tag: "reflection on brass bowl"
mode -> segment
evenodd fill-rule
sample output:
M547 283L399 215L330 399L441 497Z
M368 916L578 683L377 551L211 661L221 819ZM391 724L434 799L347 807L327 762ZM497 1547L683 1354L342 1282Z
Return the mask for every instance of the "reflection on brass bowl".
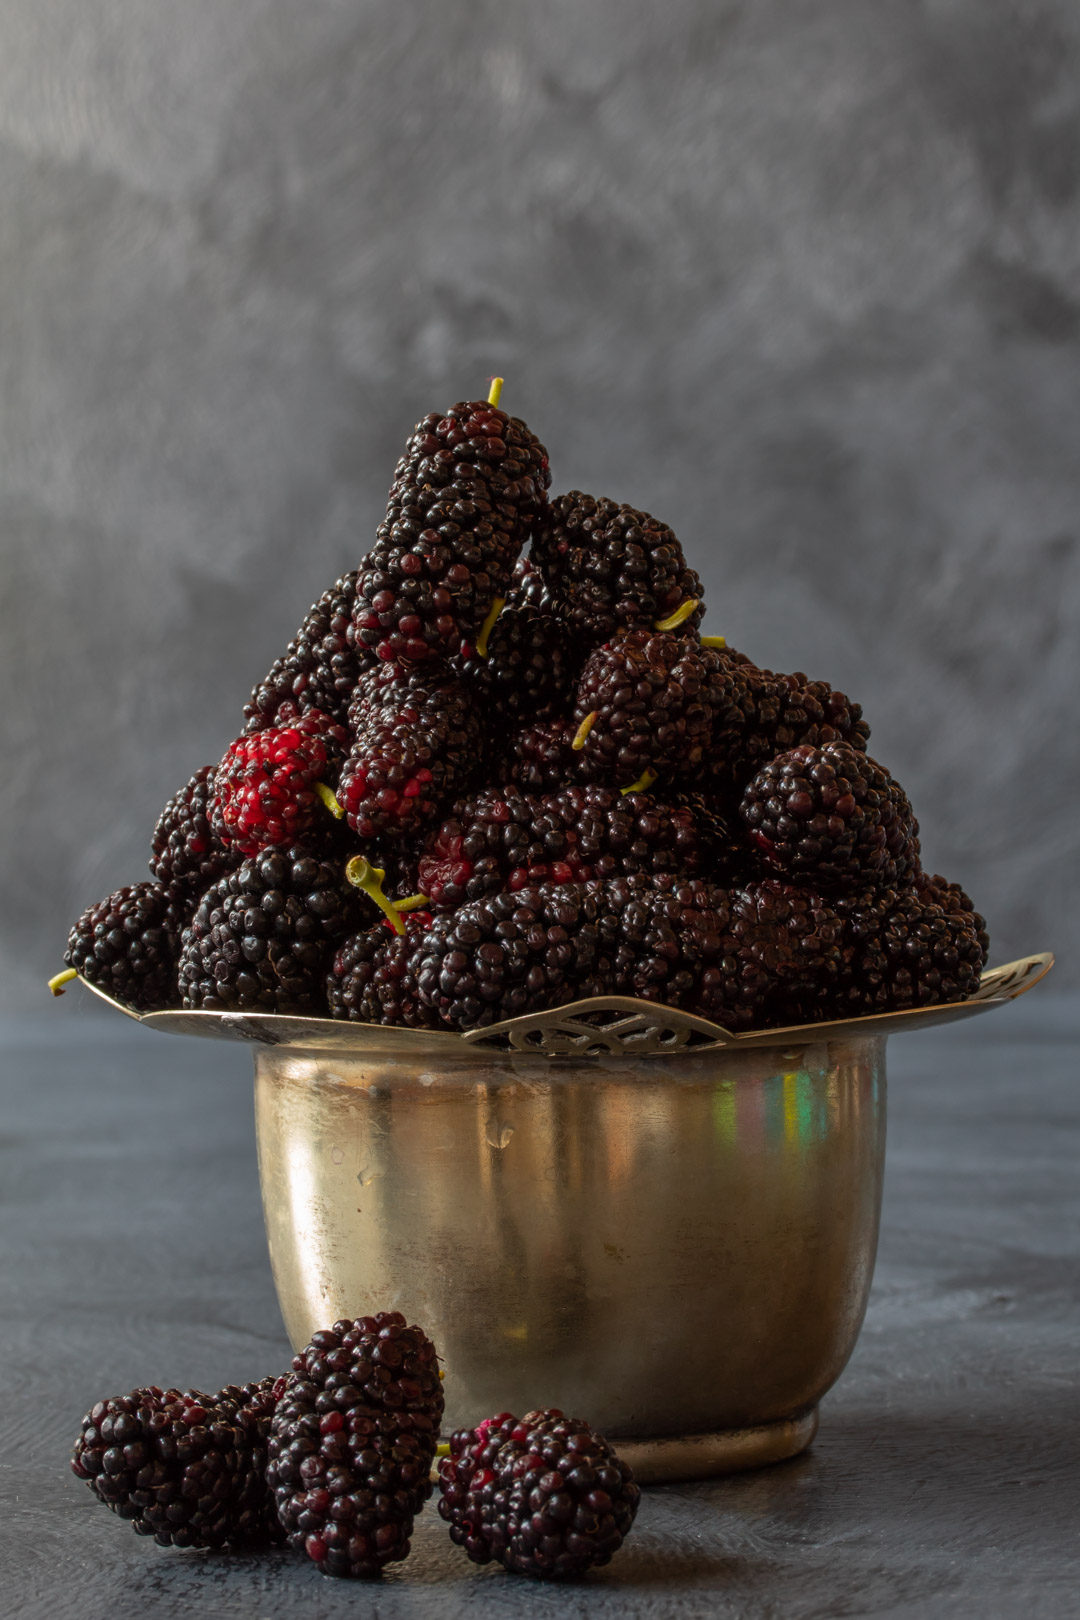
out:
M888 1032L964 1016L1016 997L1047 972L1052 959L1042 955L985 974L979 997L958 1006L736 1037L698 1018L643 1003L607 998L459 1036L263 1015L162 1012L140 1018L151 1027L249 1040L254 1049L259 1163L270 1254L287 1331L296 1347L333 1320L380 1309L399 1309L433 1336L446 1371L446 1432L499 1411L558 1405L608 1434L644 1479L698 1477L792 1457L813 1439L818 1403L848 1361L863 1319L876 1250L885 1139L885 1042Z

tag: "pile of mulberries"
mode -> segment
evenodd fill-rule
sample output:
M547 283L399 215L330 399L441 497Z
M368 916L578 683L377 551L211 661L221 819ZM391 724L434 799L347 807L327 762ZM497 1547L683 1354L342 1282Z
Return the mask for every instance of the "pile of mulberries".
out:
M632 1526L641 1493L629 1467L589 1424L552 1408L532 1410L521 1420L504 1412L438 1446L444 1408L443 1373L433 1341L398 1311L340 1320L313 1335L286 1373L210 1394L151 1385L97 1401L83 1417L71 1456L71 1470L107 1508L161 1546L247 1553L285 1544L328 1576L371 1580L408 1556L415 1517L432 1494L435 1457L441 1453L439 1512L473 1562L497 1560L509 1571L548 1580L570 1580L609 1562Z
M129 1008L275 1012L459 1031L590 996L623 995L677 1006L739 1031L926 1006L971 997L987 959L986 924L959 886L923 869L917 821L902 786L871 753L861 706L826 681L764 668L703 630L703 587L670 526L643 510L577 491L549 499L549 455L530 428L489 401L469 400L423 417L406 442L371 549L327 587L237 717L242 732L170 797L151 836L150 875L89 906L73 927L56 991L77 972Z

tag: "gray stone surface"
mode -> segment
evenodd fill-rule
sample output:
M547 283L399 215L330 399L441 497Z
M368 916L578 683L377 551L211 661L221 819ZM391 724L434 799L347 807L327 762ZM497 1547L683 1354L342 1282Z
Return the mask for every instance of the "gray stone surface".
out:
M1075 1392L1080 1309L1078 1002L1042 988L1014 1007L890 1043L890 1141L879 1261L865 1328L848 1369L823 1405L821 1432L810 1453L791 1463L724 1481L647 1490L632 1537L613 1565L574 1588L553 1590L468 1564L430 1507L419 1520L412 1557L374 1589L329 1581L289 1555L230 1557L164 1551L136 1537L67 1472L67 1454L82 1413L96 1398L156 1379L207 1386L282 1367L287 1356L261 1231L246 1054L241 1048L156 1035L80 1007L75 994L47 1019L9 1019L3 1026L0 1266L0 1579L4 1612L25 1620L160 1620L198 1613L247 1620L366 1614L382 1620L484 1620L505 1616L821 1617L874 1615L896 1620L1075 1615L1079 1582L1080 1420Z
M1076 976L1076 750L1080 360L1080 13L1073 0L666 0L560 0L403 6L392 0L50 0L0 0L0 548L0 671L8 736L0 815L8 855L0 892L0 1000L17 1007L56 966L69 922L84 904L143 874L149 830L165 797L236 734L242 702L320 590L368 548L402 438L419 415L507 375L507 399L550 443L557 489L578 486L642 504L672 522L708 584L708 625L767 664L829 678L864 701L878 754L907 786L922 820L928 863L969 886L992 923L996 961L1055 945Z

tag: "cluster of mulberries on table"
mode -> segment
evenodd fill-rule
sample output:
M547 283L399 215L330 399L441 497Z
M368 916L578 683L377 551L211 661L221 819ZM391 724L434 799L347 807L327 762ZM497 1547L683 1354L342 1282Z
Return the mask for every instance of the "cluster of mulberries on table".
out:
M965 1000L976 990L989 946L984 922L960 887L923 870L916 817L900 784L868 752L869 730L859 705L823 681L761 668L718 636L702 635L703 590L671 528L642 510L575 491L549 499L549 455L530 429L488 401L469 401L423 418L407 442L371 552L323 593L243 709L243 733L168 800L151 838L150 880L131 884L86 910L69 935L67 966L135 1011L171 1008L270 1012L459 1031L605 994L680 1007L738 1032Z
M398 1312L381 1312L320 1329L293 1359L291 1372L215 1393L148 1386L98 1401L83 1418L71 1458L72 1470L104 1505L159 1545L210 1550L255 1550L285 1543L329 1576L370 1579L409 1555L415 1518L431 1494L445 1399L437 1352L427 1335ZM588 1423L548 1407L517 1417L504 1412L453 1434L439 1466L440 1515L451 1523L450 1535L476 1564L497 1561L510 1571L546 1580L570 1580L610 1561L632 1526L641 1494L629 1467Z

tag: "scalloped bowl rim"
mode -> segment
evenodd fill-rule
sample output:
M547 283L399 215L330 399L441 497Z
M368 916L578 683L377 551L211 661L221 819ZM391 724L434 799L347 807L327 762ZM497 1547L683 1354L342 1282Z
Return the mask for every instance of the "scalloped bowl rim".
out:
M1055 962L1051 952L1039 952L984 971L977 994L967 1000L881 1014L735 1033L686 1011L632 998L609 996L580 1000L461 1033L376 1025L334 1019L253 1012L165 1009L139 1014L80 976L80 982L102 1001L135 1022L157 1031L309 1050L365 1051L423 1049L450 1054L492 1050L544 1057L636 1048L658 1057L696 1051L796 1045L906 1032L959 1020L1014 1001L1046 976Z

